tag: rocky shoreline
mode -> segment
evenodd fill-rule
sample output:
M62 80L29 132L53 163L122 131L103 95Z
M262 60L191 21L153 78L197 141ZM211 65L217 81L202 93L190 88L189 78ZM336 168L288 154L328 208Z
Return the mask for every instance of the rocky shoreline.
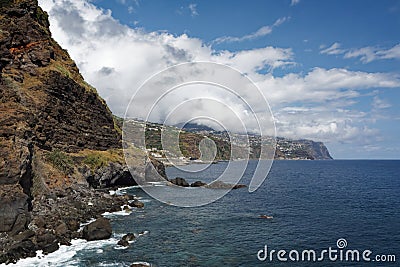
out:
M83 238L90 240L108 237L112 233L107 219L100 218L104 212L120 211L122 206L131 205L144 206L129 196L113 196L101 189L133 185L155 172L165 175L164 165L154 160L148 159L146 153L138 149L132 149L132 162L128 170L124 159L121 126L112 114L105 101L97 94L96 89L85 82L76 65L67 52L52 38L49 26L48 14L39 7L37 0L10 0L0 2L0 203L0 263L11 263L23 258L35 256L37 250L42 250L45 255L58 249L60 245L69 245L72 239ZM94 218L100 220L89 226L83 231L79 231L81 224Z
M28 226L23 230L19 232L6 232L0 233L0 263L16 263L20 258L35 257L38 250L42 250L44 255L56 251L60 245L70 245L71 240L81 238L89 241L93 240L106 239L111 236L111 228L107 222L108 220L100 215L106 212L113 212L120 211L125 206L131 205L141 207L144 205L132 196L124 195L111 195L107 192L99 191L93 189L80 186L74 186L61 193L48 198L36 199L33 202L33 208L30 214L30 220ZM94 218L98 220L84 227L82 231L79 231L81 225ZM16 221L13 227L14 231L18 225L22 221ZM19 227L24 228L23 222Z
M39 7L37 0L0 1L0 106L1 113L0 120L0 264L16 262L20 259L34 256L39 249L46 255L59 249L59 245L70 245L72 239L82 238L89 240L108 238L112 231L108 220L101 217L101 213L119 211L123 208L129 209L128 205L142 208L144 204L130 196L109 195L108 188L134 185L148 181L158 181L166 179L165 166L160 162L147 156L147 152L122 141L122 124L112 114L105 101L97 94L96 89L85 82L76 65L67 52L51 37L49 26L48 14ZM81 230L81 225L92 219L98 219ZM126 244L133 236L127 236L121 243ZM129 155L129 162L125 163L126 150Z
M220 181L214 181L208 184L202 181L196 181L190 184L183 178L181 177L176 177L176 178L168 180L168 181L167 185L171 186L188 187L200 187L210 189L236 189L248 187L246 185L242 184L233 184L227 183Z

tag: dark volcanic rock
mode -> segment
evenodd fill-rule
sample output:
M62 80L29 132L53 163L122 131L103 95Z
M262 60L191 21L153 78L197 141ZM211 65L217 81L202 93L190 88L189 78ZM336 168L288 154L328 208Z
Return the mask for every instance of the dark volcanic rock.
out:
M10 6L0 6L0 14L8 14L0 18L0 67L1 83L0 106L5 113L0 120L0 137L8 141L14 136L24 140L29 139L42 149L58 148L67 151L77 151L84 148L103 150L120 146L120 135L115 129L112 115L105 103L97 94L95 90L85 83L76 66L67 53L51 37L46 13L42 11L35 0L11 0ZM9 143L10 149L21 149L17 144ZM13 157L5 162L10 165L14 164Z
M59 249L59 247L58 243L54 242L55 243L51 243L42 248L44 254L46 255L50 253L54 252Z
M88 168L84 168L80 170L90 185L95 188L104 188L118 186L130 186L137 185L136 181L135 181L126 165L122 165L118 163L110 162L108 165L98 169L94 172Z
M121 240L124 240L129 242L130 241L136 240L134 239L136 238L135 235L133 233L129 233L125 235L124 235Z
M18 242L24 241L29 239L35 235L35 232L30 230L27 230L23 232L14 237L14 240Z
M146 182L159 181L167 180L167 176L165 171L165 167L163 163L153 158L150 158L150 161L146 164L145 173L145 178Z
M68 152L76 152L83 149L102 150L120 147L121 136L114 125L114 120L110 111L103 100L99 97L94 89L85 83L76 66L67 53L51 37L47 15L38 5L37 0L11 0L6 4L0 4L0 62L0 108L1 112L0 123L0 186L6 184L21 186L25 194L31 197L32 177L32 160L39 150L51 151L56 148Z
M240 184L231 184L220 181L215 181L205 186L206 188L215 189L237 189L247 187L246 185Z
M28 211L28 196L22 192L22 188L18 185L4 185L0 187L0 232L11 232L16 234L25 229L29 222L30 217Z
M12 245L8 250L8 251L6 255L6 262L10 263L11 262L15 262L19 259L21 258L32 257L36 256L35 248L36 248L34 244L31 240L26 240Z
M65 222L61 222L55 229L56 234L59 236L63 236L67 234L68 232L68 227Z
M46 254L58 249L58 244L68 244L74 238L82 238L82 234L89 240L108 238L111 234L111 227L107 219L101 219L86 227L83 232L77 232L81 224L105 212L120 210L120 206L128 204L129 198L122 196L113 196L91 189L89 185L99 188L114 186L135 185L129 171L114 154L109 158L100 158L91 165L86 163L91 152L107 152L121 149L121 132L104 100L99 97L95 89L84 81L76 65L67 52L52 39L47 14L38 5L37 0L0 0L0 176L0 264L14 262L21 258L35 256L36 249L42 249ZM153 169L165 176L165 169L161 162L153 161ZM135 168L138 177L145 177L146 163Z
M74 187L74 189L67 190L69 195L63 198L47 199L43 196L42 198L33 200L33 209L31 213L32 219L28 226L29 230L26 230L15 236L11 236L6 233L0 233L0 263L15 261L22 257L34 256L36 250L41 249L46 253L53 251L58 248L58 243L66 245L70 245L71 238L82 238L82 232L77 232L80 224L106 211L113 210L119 210L122 205L128 204L129 197L125 196L111 196L88 188ZM79 203L79 210L72 203L76 200L75 204ZM88 205L86 204L93 201L94 205ZM112 230L106 227L107 233ZM25 240L31 242L26 244ZM26 246L30 243L30 247Z
M36 140L39 146L45 149L49 147L62 149L64 151L70 152L81 150L82 148L104 150L114 147L120 147L119 135L114 128L114 122L111 114L104 102L100 98L95 91L90 91L78 82L55 71L49 71L43 85L39 88L31 88L35 91L43 90L47 97L46 105L38 112L38 124L35 126L36 130Z
M144 203L138 200L134 200L131 204L132 206L138 208L142 208L144 207Z
M0 196L0 232L10 232L14 234L24 230L29 223L29 212L32 198L42 191L52 191L48 184L44 184L43 179L49 177L56 177L46 165L40 165L40 151L50 151L56 148L68 152L76 152L83 149L102 150L120 147L120 135L114 126L114 121L111 113L105 103L89 85L85 83L76 66L67 53L51 37L47 15L38 5L36 0L1 1L0 8L0 122ZM59 175L60 180L54 180L54 185L62 188L72 177L68 177L74 170L70 166L71 172ZM33 192L34 176L39 179L35 188L38 192ZM37 159L36 170L34 170L33 158Z
M247 186L243 184L237 184L233 186L233 189L246 188Z
M193 183L189 186L194 187L202 187L207 185L207 184L201 181L197 181Z
M172 184L179 186L185 187L189 187L189 185L187 181L183 178L179 177L176 177L176 178L169 180Z
M129 246L129 242L125 240L119 240L117 244L121 246L128 247Z
M55 235L49 232L45 232L45 233L38 235L36 241L39 247L43 248L55 242L57 238Z
M108 219L102 217L87 225L83 228L83 238L89 241L107 239L111 237L112 231L111 225Z

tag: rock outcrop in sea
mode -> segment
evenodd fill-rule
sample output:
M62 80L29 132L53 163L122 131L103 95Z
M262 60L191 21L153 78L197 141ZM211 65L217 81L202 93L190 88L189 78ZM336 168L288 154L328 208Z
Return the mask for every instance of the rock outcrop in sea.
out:
M125 196L111 196L105 191L93 190L103 188L136 184L135 179L141 179L157 171L165 176L165 170L161 163L148 159L146 154L138 149L136 154L137 164L131 167L131 173L126 166L122 150L121 129L103 99L97 94L96 90L84 81L75 63L51 36L47 14L38 5L37 0L0 1L0 209L0 263L14 262L21 258L34 256L36 250L42 249L46 254L56 250L60 244L69 244L71 238L82 238L82 232L78 232L80 224L107 211L117 211L131 199ZM96 238L87 231L83 231L88 239ZM108 223L100 221L100 228ZM155 169L150 162L157 163ZM109 229L103 229L108 236Z

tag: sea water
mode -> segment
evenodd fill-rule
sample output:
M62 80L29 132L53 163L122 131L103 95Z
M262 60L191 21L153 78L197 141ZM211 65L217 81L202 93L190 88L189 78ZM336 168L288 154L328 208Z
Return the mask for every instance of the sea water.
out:
M212 204L194 208L179 208L162 203L150 197L139 188L124 189L124 193L136 195L145 203L145 209L134 209L129 215L106 214L111 219L114 231L111 240L88 242L76 239L70 247L63 246L59 251L49 255L20 261L18 266L129 266L135 262L149 263L153 266L364 266L372 263L338 260L332 261L326 255L322 262L314 262L288 259L288 252L295 250L301 254L303 250L314 250L318 253L329 248L338 250L337 254L339 258L338 240L346 241L345 249L357 250L361 253L366 250L372 251L371 258L376 255L397 255L396 262L376 263L372 266L398 266L400 259L400 161L346 160L348 161L275 161L267 178L257 192L251 193L245 188L234 190ZM227 166L226 161L211 165L201 173L187 173L175 168L167 168L168 178L183 177L189 182L200 180L208 182L219 176ZM139 234L136 240L124 249L116 244L119 239L128 232ZM271 250L285 250L287 262L279 261L276 254L262 261L266 246L269 254ZM250 161L241 183L249 183L257 161ZM270 216L269 219L259 217L263 215Z

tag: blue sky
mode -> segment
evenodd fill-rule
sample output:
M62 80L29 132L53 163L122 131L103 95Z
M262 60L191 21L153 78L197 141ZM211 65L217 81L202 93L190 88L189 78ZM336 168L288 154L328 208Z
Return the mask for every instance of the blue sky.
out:
M293 138L306 138L324 141L335 158L400 158L400 142L398 138L400 117L400 33L400 1L315 1L308 0L286 1L206 1L80 0L75 1L39 0L40 5L49 13L53 37L69 51L87 81L95 86L116 114L123 115L127 102L133 91L148 77L168 66L186 61L207 60L230 65L249 75L265 94L271 106L276 122L278 135Z

